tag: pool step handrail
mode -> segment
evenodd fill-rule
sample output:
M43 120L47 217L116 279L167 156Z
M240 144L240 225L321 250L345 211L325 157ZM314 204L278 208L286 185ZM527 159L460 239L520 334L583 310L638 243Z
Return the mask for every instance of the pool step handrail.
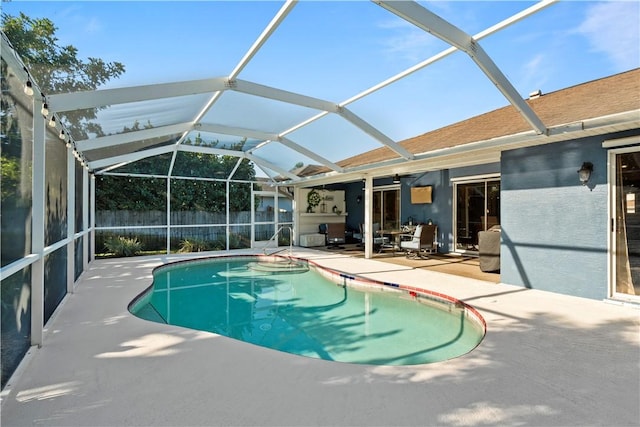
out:
M279 228L269 240L268 240L263 249L264 254L267 255L267 249L272 241L276 242L276 249L278 248L276 239L280 232L285 228L289 229L290 233L289 256L293 255L292 254L292 244L293 240L292 238L293 234L293 230L291 226L286 226L284 225L279 227ZM286 249L279 249L274 252L269 255L272 255L283 251Z
M269 254L269 255L273 255L283 252L287 250L287 248L282 248L284 249L279 249ZM264 252L266 256L266 249L265 247L265 252Z

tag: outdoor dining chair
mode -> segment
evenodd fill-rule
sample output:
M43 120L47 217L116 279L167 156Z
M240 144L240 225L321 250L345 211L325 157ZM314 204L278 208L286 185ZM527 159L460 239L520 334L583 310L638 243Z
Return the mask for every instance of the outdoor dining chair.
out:
M437 234L437 226L432 224L430 225L418 224L412 236L411 240L403 241L400 242L401 249L405 249L407 258L424 258L424 254L436 252L437 250L436 238Z

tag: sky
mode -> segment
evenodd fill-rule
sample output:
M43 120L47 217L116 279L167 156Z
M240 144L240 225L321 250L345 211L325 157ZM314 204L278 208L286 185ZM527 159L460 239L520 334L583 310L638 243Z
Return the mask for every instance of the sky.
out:
M33 18L49 18L57 27L58 44L76 46L79 58L96 57L125 64L126 73L104 87L122 87L227 76L281 7L283 2L263 1L163 1L159 2L93 1L13 1L1 3L3 12L14 16L22 12ZM301 1L237 78L339 103L448 48L447 44L368 1ZM523 98L538 89L545 93L640 67L640 1L559 1L534 15L479 42ZM458 52L347 106L396 142L507 105L507 101L465 53ZM216 123L279 132L316 113L309 109L283 105L237 93L226 93L209 116ZM288 136L297 143L317 150L334 162L381 145L333 114L321 120ZM535 3L523 1L430 1L419 3L472 36ZM156 126L186 120L198 110L170 100L148 113ZM264 158L288 168L297 162L314 163L272 143L260 152ZM128 113L138 107L130 106L105 114L121 129Z

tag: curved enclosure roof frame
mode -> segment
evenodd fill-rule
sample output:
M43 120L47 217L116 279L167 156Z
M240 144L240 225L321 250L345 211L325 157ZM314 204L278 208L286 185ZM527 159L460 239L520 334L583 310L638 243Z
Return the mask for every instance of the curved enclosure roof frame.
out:
M340 102L310 96L239 78L242 73L294 10L298 1L286 1L233 69L225 76L197 80L80 92L45 95L50 111L60 117L69 111L108 107L98 115L109 125L103 125L109 134L73 141L75 148L88 163L89 168L98 174L116 171L118 167L150 157L169 154L173 156L167 175L171 177L176 154L181 151L233 156L253 162L269 177L291 184L308 182L309 178L299 177L290 171L301 159L325 167L334 176L346 173L366 173L367 167L360 166L352 168L340 166L335 153L325 151L331 144L311 143L305 139L306 129L328 115L363 134L378 147L384 147L392 152L399 162L411 162L417 157L375 124L355 112L348 106L459 51L465 52L486 77L519 113L535 134L546 136L547 128L481 46L479 41L552 5L556 1L548 0L539 2L472 36L415 2L395 1L374 1L372 7L380 7L425 32L447 43L450 47ZM275 102L300 115L293 123L259 125L259 117L242 117L242 125L230 123L223 118L229 109L215 110L225 104L227 95L231 103L236 93L236 101L251 97L263 100L264 105ZM348 143L349 135L334 135L333 139ZM123 125L123 115L128 116L130 125ZM270 145L278 145L278 150L266 150ZM202 142L196 145L191 142L197 137ZM261 153L271 152L271 156L261 157ZM128 132L113 131L126 127Z

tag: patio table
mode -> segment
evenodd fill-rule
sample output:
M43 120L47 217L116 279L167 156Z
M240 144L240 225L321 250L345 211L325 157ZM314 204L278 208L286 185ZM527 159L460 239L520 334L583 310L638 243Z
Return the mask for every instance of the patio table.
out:
M398 229L383 229L376 232L383 237L385 235L390 236L390 243L386 243L381 245L379 252L380 254L384 251L402 252L400 244L403 235L410 235L409 231Z

